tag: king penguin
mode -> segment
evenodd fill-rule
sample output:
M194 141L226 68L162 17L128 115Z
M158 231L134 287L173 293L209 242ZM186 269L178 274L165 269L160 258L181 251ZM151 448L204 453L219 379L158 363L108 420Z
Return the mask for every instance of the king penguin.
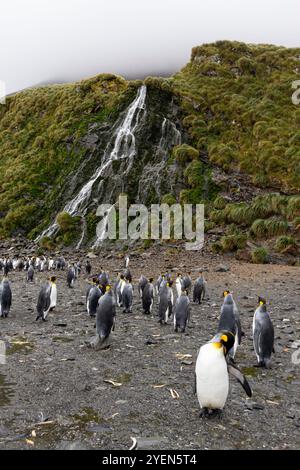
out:
M229 356L233 361L234 359L237 348L241 343L242 332L240 319L238 309L232 295L228 290L223 292L224 299L223 304L221 310L221 314L218 327L218 332L224 330L230 331L235 337L235 340L233 345L229 352Z
M93 278L93 284L89 287L87 291L86 298L87 313L92 317L96 316L96 313L100 297L102 296L102 292L99 287L98 284L98 280L97 278Z
M160 324L167 324L169 316L169 308L170 310L169 303L169 294L168 289L169 287L169 283L163 281L160 285L159 290L159 303L158 307L159 321Z
M266 302L263 298L259 297L259 304L254 314L253 321L253 338L254 348L257 358L258 363L258 367L263 367L270 368L271 359L271 355L274 350L274 328L270 316L267 311Z
M56 276L51 276L49 279L49 280L51 284L50 303L50 311L54 310L56 306L57 300L57 289L56 280Z
M226 357L229 351L233 346L235 339L234 335L229 331L220 331L212 340L201 347L197 358L195 372L195 390L201 409L200 416L209 416L220 411L224 408L227 398L229 390L229 372L240 382L249 397L253 396L248 382L239 369L231 363L227 362Z
M76 277L76 271L74 263L69 267L67 275L67 284L69 288L72 288L74 285Z
M178 297L175 304L174 313L174 331L177 332L179 328L182 333L184 333L190 317L190 301L186 291L183 291L180 297Z
M100 298L97 309L96 320L96 330L99 340L101 348L109 347L108 340L111 330L114 330L116 313L116 308L115 301L112 290L109 284L106 288L106 293Z
M12 294L10 284L7 278L5 277L4 277L1 284L0 285L0 317L2 317L6 318L8 315L10 311L12 299Z
M42 286L40 291L39 293L37 305L37 313L36 321L40 319L41 317L43 321L46 321L46 318L50 310L51 306L51 297L52 283L49 278Z
M144 288L148 281L146 277L143 275L142 274L139 280L138 287L138 291L141 299L142 299L143 291Z
M124 308L123 313L130 313L132 312L133 294L133 287L130 281L128 279L123 289L122 296L122 304Z
M154 291L153 278L150 278L145 285L142 292L142 305L144 314L151 314L154 301Z
M175 284L176 288L177 297L180 297L181 296L182 288L182 275L179 273L178 272Z
M33 282L34 276L34 268L32 264L29 265L26 275L26 278L27 282Z
M199 272L199 276L196 280L194 284L193 293L193 302L196 303L200 304L202 300L204 300L206 288L206 282L203 276L203 275L202 271Z

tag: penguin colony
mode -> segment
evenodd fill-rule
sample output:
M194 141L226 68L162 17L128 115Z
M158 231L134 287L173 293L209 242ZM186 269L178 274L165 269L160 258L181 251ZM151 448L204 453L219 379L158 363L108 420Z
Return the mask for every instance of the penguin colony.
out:
M216 335L205 344L201 346L196 360L194 389L200 405L200 415L205 417L220 413L225 406L229 390L229 374L233 375L242 386L249 397L253 394L249 384L238 368L234 360L237 349L241 344L243 334L238 307L231 292L225 289ZM137 288L144 315L153 315L156 300L158 321L162 326L172 321L175 332L184 333L191 319L190 296L197 305L208 299L207 283L201 270L193 284L190 271L184 275L178 273L174 282L169 273L161 273L156 281L141 274ZM109 275L102 267L97 274L92 275L92 265L88 259L85 265L85 273L88 277L88 285L86 293L86 313L96 321L96 333L95 344L100 345L100 349L109 347L109 337L115 327L117 306L125 315L132 312L134 286L129 266L130 258L126 256L123 270L118 274L116 282L112 285ZM26 282L34 282L36 272L51 271L51 275L43 284L38 295L36 308L37 312L36 321L47 321L48 313L56 308L57 296L56 276L52 275L53 271L66 271L66 284L68 289L73 289L82 270L81 262L68 264L64 257L50 258L43 256L24 259L17 256L12 259L8 258L0 259L0 268L3 272L3 279L0 285L0 317L8 318L12 302L12 292L8 276L11 271L26 271ZM265 299L259 297L257 307L254 312L252 332L254 349L257 360L257 367L271 368L271 356L274 351L274 330ZM174 283L176 293L176 301L174 301Z

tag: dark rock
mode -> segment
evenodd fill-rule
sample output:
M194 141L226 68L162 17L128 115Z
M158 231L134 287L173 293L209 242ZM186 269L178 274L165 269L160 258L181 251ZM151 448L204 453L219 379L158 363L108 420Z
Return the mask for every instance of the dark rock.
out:
M216 267L215 272L226 272L230 271L230 268L228 266L224 265L220 265Z

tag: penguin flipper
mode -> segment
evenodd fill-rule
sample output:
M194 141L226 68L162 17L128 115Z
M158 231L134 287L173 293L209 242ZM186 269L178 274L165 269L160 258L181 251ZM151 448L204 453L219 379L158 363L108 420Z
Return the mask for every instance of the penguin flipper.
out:
M232 374L242 386L244 389L247 395L250 397L252 396L252 391L250 386L247 380L240 370L237 368L238 367L231 362L228 365L228 372Z
M196 373L194 373L194 377L193 392L195 396L197 393L197 380Z

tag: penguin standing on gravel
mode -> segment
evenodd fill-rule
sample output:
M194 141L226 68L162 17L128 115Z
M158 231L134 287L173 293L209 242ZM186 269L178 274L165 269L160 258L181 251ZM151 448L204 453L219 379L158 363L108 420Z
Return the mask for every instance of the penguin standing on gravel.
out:
M180 297L178 297L175 304L174 313L174 331L177 332L179 328L181 332L184 333L188 324L190 317L190 301L186 291L183 291Z
M126 255L124 259L125 268L128 268L130 260L130 259L129 255Z
M39 293L37 305L37 314L36 321L40 319L40 318L44 321L46 321L46 318L50 310L51 306L51 293L53 285L52 280L51 282L49 278L42 286L40 291Z
M167 287L168 297L168 301L169 311L168 313L169 317L173 314L174 298L173 290L172 285L173 287L173 282L170 277L168 277Z
M50 311L54 310L56 306L57 300L57 291L56 278L55 276L51 276L49 279L49 281L51 284L50 303Z
M10 311L12 299L12 294L10 284L7 278L5 277L4 277L1 284L0 285L0 317L2 317L6 318L8 315Z
M91 264L89 260L86 261L85 270L87 275L90 275L91 274L91 270L92 268Z
M34 272L35 274L34 268L32 264L30 264L27 271L26 276L27 283L28 282L33 282L34 278Z
M124 288L126 284L124 274L120 274L119 277L119 278L115 286L115 293L118 307L122 307L122 296Z
M69 288L75 287L74 286L74 285L76 277L76 272L75 268L74 263L69 267L67 275L67 284Z
M130 313L132 312L133 294L133 287L130 281L128 279L123 289L122 296L122 304L124 308L123 313Z
M143 275L142 274L139 280L138 287L138 291L141 299L142 299L143 291L144 288L148 281L146 277Z
M168 283L163 284L161 283L159 290L159 303L158 307L159 321L160 324L167 324L169 316L169 302Z
M106 291L106 286L110 285L109 284L109 276L108 272L105 272L101 266L100 271L100 273L98 277L99 281L99 283L102 287L102 291L104 295Z
M87 313L92 317L96 316L96 313L100 297L102 296L102 292L99 287L97 278L93 278L93 283L90 287L87 292L86 299Z
M234 344L235 338L233 334L229 331L220 331L213 339L200 348L196 363L195 374L195 391L201 408L200 417L206 417L221 412L225 405L229 390L229 373L231 373L241 384L249 397L253 396L248 382L239 369L234 365L226 360L227 354Z
M206 288L206 282L203 276L203 275L202 271L199 272L199 276L196 280L194 284L193 293L193 302L196 303L200 304L202 300L204 300Z
M108 346L108 341L111 330L114 330L116 313L116 308L115 301L111 287L109 284L106 288L106 293L100 298L97 309L96 320L96 330L98 338L99 343L102 348Z
M258 367L263 367L270 368L271 359L271 355L274 350L274 328L270 316L267 311L265 299L259 297L259 304L254 314L253 321L253 340L254 348L257 358L258 363Z
M182 275L179 273L178 272L175 284L176 288L177 297L180 297L181 296L182 288Z
M151 314L154 301L154 291L153 278L150 278L146 283L143 289L142 294L142 303L143 313L148 315Z
M186 291L188 295L192 285L192 282L190 274L192 273L188 272L187 275L182 278L182 289Z
M223 304L221 310L221 314L218 327L218 331L226 330L231 332L235 336L235 340L233 345L229 352L229 356L233 361L234 359L237 348L241 343L242 331L241 326L238 309L232 295L228 290L223 292L224 299Z

